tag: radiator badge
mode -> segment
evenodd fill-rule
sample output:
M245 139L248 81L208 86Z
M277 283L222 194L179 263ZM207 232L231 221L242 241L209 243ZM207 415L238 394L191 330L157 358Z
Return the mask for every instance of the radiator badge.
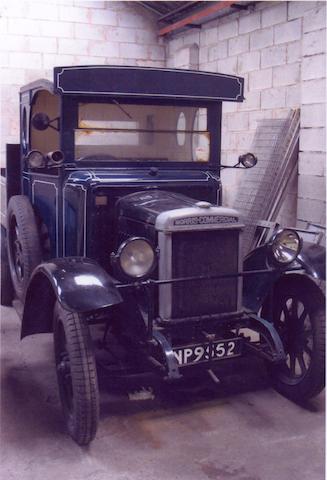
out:
M211 215L207 216L201 216L181 218L174 221L174 225L179 226L189 225L193 225L222 224L229 224L238 222L238 218L229 216L217 215Z

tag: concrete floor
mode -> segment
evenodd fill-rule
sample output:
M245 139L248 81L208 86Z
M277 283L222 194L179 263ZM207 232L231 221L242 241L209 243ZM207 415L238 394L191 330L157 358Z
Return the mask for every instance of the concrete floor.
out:
M101 385L101 419L96 439L88 448L79 448L64 432L54 369L52 339L50 335L42 335L19 340L19 321L13 309L2 307L1 330L1 457L0 478L8 480L160 480L292 480L322 480L324 476L324 396L321 395L304 408L289 402L267 386L267 378L253 372L246 382L240 378L215 393L209 391L196 393L182 392L174 396L164 393L153 401L129 402L125 396L109 394L107 385Z

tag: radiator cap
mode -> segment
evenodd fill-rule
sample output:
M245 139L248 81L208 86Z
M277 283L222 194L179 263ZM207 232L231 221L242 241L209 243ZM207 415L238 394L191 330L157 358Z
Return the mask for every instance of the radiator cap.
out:
M195 205L196 207L206 209L210 208L212 206L209 202L203 201L198 201L200 202L196 202Z

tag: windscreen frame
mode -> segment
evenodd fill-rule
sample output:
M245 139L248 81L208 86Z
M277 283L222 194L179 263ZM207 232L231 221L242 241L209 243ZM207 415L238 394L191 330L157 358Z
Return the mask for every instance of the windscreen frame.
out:
M63 96L62 99L62 149L66 155L66 162L73 163L77 166L108 167L140 167L163 166L174 169L179 169L183 168L201 170L217 170L220 164L221 142L221 126L222 102L206 102L194 100L168 100L126 97L111 97L99 96L80 95L76 96ZM203 162L189 161L191 162L153 160L139 161L113 160L97 162L93 160L80 162L75 159L75 129L78 129L78 109L80 103L107 103L111 102L115 98L120 104L145 105L156 105L188 107L207 108L207 129L210 135L210 146L209 161Z

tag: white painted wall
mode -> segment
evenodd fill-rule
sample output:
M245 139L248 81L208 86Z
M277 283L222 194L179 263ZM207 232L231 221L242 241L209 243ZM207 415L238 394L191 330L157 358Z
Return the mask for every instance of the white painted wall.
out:
M301 108L301 122L299 168L298 179L290 186L281 215L281 222L290 225L296 222L301 225L308 221L325 224L326 105L326 2L312 2L259 2L252 11L235 13L224 18L207 23L198 31L191 30L187 33L183 33L168 41L167 64L171 67L193 68L196 63L194 56L195 50L199 51L198 63L200 70L236 74L245 77L245 100L243 104L225 103L223 108L222 157L224 163L233 164L239 155L250 149L258 118L285 118L292 108ZM239 183L242 179L242 172L227 170L223 173L225 202L231 204L236 194Z
M158 41L156 24L153 16L145 10L138 7L131 2L55 0L24 1L20 0L1 0L0 5L0 67L1 111L0 119L1 153L1 165L5 164L5 143L19 143L19 100L18 93L21 86L39 78L46 78L52 80L54 66L66 65L105 64L119 64L163 67L165 62L165 48L162 41Z

